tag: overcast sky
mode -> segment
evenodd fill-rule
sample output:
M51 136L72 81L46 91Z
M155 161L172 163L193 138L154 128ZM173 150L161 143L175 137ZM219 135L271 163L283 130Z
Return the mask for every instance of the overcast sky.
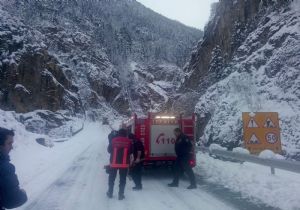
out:
M210 12L210 4L219 0L136 0L143 4L147 7L169 18L177 20L185 24L186 25L194 27L199 29L203 29L205 25L209 18Z

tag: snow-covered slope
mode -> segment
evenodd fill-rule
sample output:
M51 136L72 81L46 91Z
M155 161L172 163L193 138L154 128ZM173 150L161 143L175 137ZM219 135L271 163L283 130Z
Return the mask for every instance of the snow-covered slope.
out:
M205 134L203 138L210 143L215 142L231 148L242 144L242 127L241 116L242 112L279 112L282 144L288 156L299 159L300 149L300 76L300 22L299 1L268 1L254 2L251 6L244 1L240 0L229 3L229 1L219 2L217 11L225 11L231 7L234 15L237 7L245 8L249 13L242 17L249 18L245 20L237 15L228 25L234 25L230 32L230 43L215 44L206 70L203 63L198 65L196 59L201 59L195 55L201 56L203 48L207 45L204 36L204 41L200 43L198 52L194 54L189 66L185 86L189 87L189 83L196 74L199 79L197 86L191 85L201 96L196 108L197 112L211 117L205 128ZM207 27L208 31L222 34L222 30L230 30L220 26L222 15L229 16L222 13L216 13Z
M86 117L92 119L112 118L119 114L128 114L132 112L145 113L150 110L161 111L172 96L181 83L183 75L182 67L185 63L194 44L201 37L202 32L166 18L154 12L135 1L129 0L120 1L92 0L47 1L2 0L0 6L0 109L22 113L33 112L41 110L35 119L43 118L45 122L35 125L52 124L56 121L55 129L67 123L69 116L80 118ZM30 118L23 116L24 121L34 121ZM61 115L65 116L61 121Z
M153 80L147 81L146 85L131 77L132 63L136 63L147 73L152 69L158 69L172 76L169 72L171 65L174 72L178 70L178 75L182 75L182 67L185 63L192 47L201 36L201 31L183 25L175 21L170 20L148 9L137 2L129 0L119 1L90 0L70 1L27 1L1 1L1 10L4 15L1 20L3 24L1 35L3 39L2 60L9 62L8 72L12 72L12 61L15 61L15 72L20 72L20 63L24 60L25 75L27 70L38 59L35 57L31 58L31 62L27 62L29 50L27 46L31 47L32 54L45 54L53 60L50 67L47 59L42 59L35 68L38 73L43 71L47 73L49 78L63 87L56 96L60 96L66 103L59 104L55 106L49 105L48 98L42 100L45 108L54 111L73 107L72 112L83 112L83 110L102 110L104 106L111 106L122 114L126 114L135 109L145 112L152 106L159 107L166 99L161 100L161 92L156 84L147 85ZM19 84L28 89L23 95L23 100L15 102L19 95L10 90L10 83L0 89L8 89L8 100L2 103L6 105L9 101L14 104L7 109L23 105L30 108L17 109L21 112L34 111L41 103L34 106L23 102L30 93L37 95L22 77ZM148 96L146 97L137 90L139 86L148 87L143 90ZM12 47L6 46L5 42L13 42ZM130 80L132 87L129 92L127 84ZM19 33L10 33L16 28ZM49 68L55 68L55 74ZM60 81L68 81L67 85ZM67 99L67 95L74 96ZM57 89L57 85L51 89ZM9 39L10 34L14 37ZM131 99L132 95L137 97ZM5 75L4 79L9 80ZM9 95L16 95L14 98ZM154 97L149 99L149 95Z

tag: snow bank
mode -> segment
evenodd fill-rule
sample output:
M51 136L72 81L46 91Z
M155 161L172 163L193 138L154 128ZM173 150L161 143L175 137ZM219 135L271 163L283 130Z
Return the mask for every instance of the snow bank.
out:
M91 137L103 135L106 137L110 129L107 127L102 127L96 124L86 124L84 131L65 142L61 143L54 143L54 147L50 148L41 145L36 142L36 138L45 138L47 141L51 139L47 136L33 133L26 131L25 126L16 120L17 113L0 110L0 127L11 129L15 130L14 144L14 148L10 154L12 163L16 166L16 172L19 178L21 187L25 189L30 200L36 199L40 193L44 192L49 185L57 179L71 164L74 159L93 143L92 139L99 139ZM80 120L79 124L82 124Z
M211 144L209 148L209 151L216 150L221 150L225 151L228 149L217 144Z
M27 147L25 146L31 145L35 138L42 137L46 137L46 136L38 134L31 133L27 131L26 130L24 125L16 120L16 113L14 112L9 112L1 110L0 111L0 127L1 127L14 130L15 134L15 142L13 152L20 150L20 147Z
M9 129L13 129L15 133L13 149L10 155L11 155L12 162L16 165L17 173L21 180L21 185L26 184L33 176L35 169L38 169L41 163L50 157L42 154L46 154L50 149L38 144L35 140L37 138L42 138L47 136L31 133L25 130L25 126L16 120L14 112L7 112L0 110L0 126Z
M84 130L67 141L60 143L53 143L56 145L51 148L44 147L36 143L34 139L34 135L29 135L25 138L30 142L25 146L18 137L16 144L17 148L11 153L12 161L15 164L21 185L27 192L29 199L26 205L21 208L26 210L26 206L38 198L39 198L40 194L46 191L48 187L64 174L66 170L70 167L76 158L89 148L94 142L100 140L94 137L98 135L100 139L104 136L106 137L110 129L107 127L101 127L100 124L95 123L91 124L86 124Z
M259 154L260 159L261 158L268 159L284 159L286 158L281 155L277 154L270 150L265 150L263 151Z
M237 192L241 192L243 196L247 197L254 200L258 200L271 206L285 210L300 210L300 175L295 173L288 172L276 169L276 174L272 175L269 167L266 167L246 162L242 164L238 163L226 162L212 158L207 154L199 153L197 155L198 165L195 169L199 174L203 174L209 182L222 185L231 190Z
M234 148L233 151L235 153L246 154L250 154L249 150L246 149L241 147L236 147L238 148Z

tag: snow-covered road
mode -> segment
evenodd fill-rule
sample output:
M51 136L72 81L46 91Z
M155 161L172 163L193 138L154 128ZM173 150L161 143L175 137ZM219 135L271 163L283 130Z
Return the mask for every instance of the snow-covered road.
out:
M132 210L139 209L152 209L159 210L178 209L182 210L189 209L211 209L268 210L280 209L287 210L300 210L299 196L300 192L299 174L291 173L285 171L277 170L275 176L271 175L269 168L249 163L241 164L218 160L204 153L197 153L198 162L195 171L198 175L198 189L193 191L186 191L187 182L181 182L180 189L168 189L165 185L171 181L170 173L161 173L156 170L148 171L144 177L144 191L136 193L131 190L132 182L128 182L125 201L120 202L115 198L109 201L105 195L107 187L107 175L102 168L108 161L108 155L106 151L109 128L95 123L87 123L84 130L66 142L58 143L52 148L43 147L34 140L41 136L28 132L22 124L16 121L11 113L0 113L4 120L0 121L0 126L10 128L16 131L14 148L11 154L12 163L16 165L16 172L19 178L21 187L25 189L29 198L28 202L17 210L48 210L61 210L78 209L82 210L105 209L128 209Z
M175 189L171 189L166 186L170 179L168 176L146 176L144 180L144 190L140 192L135 192L131 190L133 183L128 180L127 188L125 194L127 198L123 201L118 201L116 196L112 199L108 199L105 194L107 187L107 175L103 169L103 165L107 163L108 158L106 149L108 129L93 124L86 126L86 129L68 142L62 144L69 144L69 147L75 147L72 153L65 148L61 149L67 152L61 157L66 164L61 165L69 164L62 173L58 173L56 168L59 163L52 163L52 167L48 166L48 171L41 173L40 177L37 175L34 180L28 182L25 186L28 191L30 199L28 203L20 209L25 210L124 210L136 210L147 209L166 210L170 209L175 210L192 210L196 209L217 210L235 209L234 207L215 198L211 195L199 189L191 191L184 189L189 184L183 181L180 188ZM66 161L69 159L68 154L71 154L72 161ZM35 185L35 183L41 183L40 187ZM57 156L56 161L61 160ZM57 177L54 180L52 174ZM44 183L50 183L46 187ZM81 143L83 147L78 147ZM42 184L41 179L45 180ZM117 190L117 182L116 184L116 192Z

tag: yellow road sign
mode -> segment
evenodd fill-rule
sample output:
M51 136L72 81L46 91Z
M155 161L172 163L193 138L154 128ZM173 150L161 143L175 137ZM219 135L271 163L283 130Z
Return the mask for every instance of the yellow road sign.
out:
M246 112L242 114L243 124L243 131L244 133L243 138L245 146L252 154L257 154L264 150L268 149L273 151L276 153L282 153L280 134L279 122L278 113L274 112L262 112L252 113Z

